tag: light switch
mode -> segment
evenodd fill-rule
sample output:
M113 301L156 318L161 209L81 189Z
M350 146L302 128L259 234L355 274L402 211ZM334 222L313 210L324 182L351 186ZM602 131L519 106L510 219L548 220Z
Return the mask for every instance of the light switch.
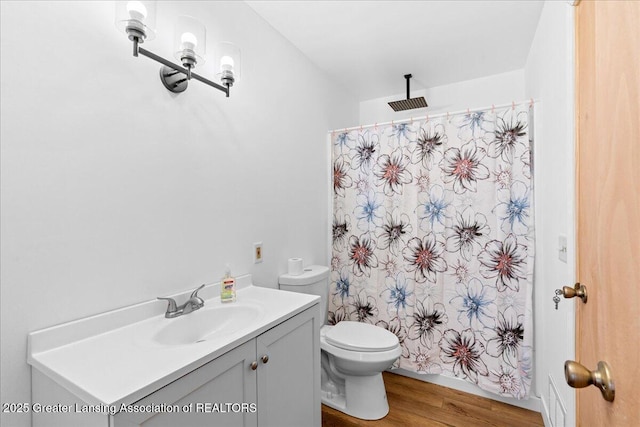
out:
M560 235L558 239L558 256L559 260L565 263L567 262L567 237L564 235Z

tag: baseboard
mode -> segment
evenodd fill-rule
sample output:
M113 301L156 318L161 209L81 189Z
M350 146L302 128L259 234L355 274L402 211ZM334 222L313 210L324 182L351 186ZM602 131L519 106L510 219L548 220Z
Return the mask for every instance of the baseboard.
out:
M487 398L504 403L537 412L541 412L541 399L535 396L525 399L506 398L483 390L472 384L459 378L449 377L442 375L421 374L403 369L388 370L393 373L454 389Z

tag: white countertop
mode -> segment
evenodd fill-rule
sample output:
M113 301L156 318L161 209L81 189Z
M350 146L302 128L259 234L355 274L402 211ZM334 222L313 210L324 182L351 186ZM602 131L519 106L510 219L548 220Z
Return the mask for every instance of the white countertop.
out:
M259 287L251 285L251 276L237 277L237 302L223 305L248 303L262 307L262 315L246 327L235 332L214 337L203 342L179 345L161 345L151 339L158 329L172 320L164 317L167 302L154 300L30 333L28 339L28 363L73 393L88 404L99 405L110 405L131 404L243 343L250 340L287 319L318 303L320 297ZM205 300L205 308L222 305L219 298L219 285L209 285L198 294ZM179 305L187 300L189 291L175 297Z

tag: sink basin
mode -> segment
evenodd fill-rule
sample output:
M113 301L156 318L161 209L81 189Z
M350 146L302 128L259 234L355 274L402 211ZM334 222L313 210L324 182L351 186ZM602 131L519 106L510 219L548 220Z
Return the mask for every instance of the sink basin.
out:
M206 306L194 312L172 319L165 319L166 323L152 338L155 343L163 345L181 345L192 344L206 341L217 336L231 334L251 325L256 320L263 315L263 309L256 305L231 303L227 305Z

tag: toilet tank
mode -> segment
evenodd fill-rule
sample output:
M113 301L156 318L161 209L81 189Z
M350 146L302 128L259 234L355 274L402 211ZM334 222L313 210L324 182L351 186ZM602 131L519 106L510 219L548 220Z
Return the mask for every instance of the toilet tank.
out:
M302 274L296 275L284 274L279 277L279 288L282 290L321 296L320 307L322 318L322 325L326 324L328 305L329 279L329 268L325 266L312 265L304 268Z

